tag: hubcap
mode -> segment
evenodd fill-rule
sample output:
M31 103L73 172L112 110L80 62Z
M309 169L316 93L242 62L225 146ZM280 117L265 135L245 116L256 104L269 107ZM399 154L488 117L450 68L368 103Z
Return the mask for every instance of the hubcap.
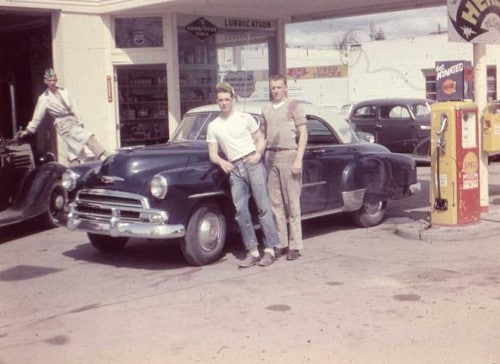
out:
M221 229L221 223L219 218L217 214L211 213L206 213L200 223L198 233L199 241L202 249L206 251L210 251L216 248L220 241Z

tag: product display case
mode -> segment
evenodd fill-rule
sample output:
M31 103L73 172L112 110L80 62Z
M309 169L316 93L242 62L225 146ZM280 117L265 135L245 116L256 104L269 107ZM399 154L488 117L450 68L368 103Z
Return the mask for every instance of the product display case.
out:
M181 115L193 107L209 104L215 102L215 88L217 81L218 72L217 53L214 37L202 40L198 39L188 32L179 29L179 75Z
M166 68L164 63L159 65L137 66L125 66L117 67L117 72L119 103L120 147L137 145L165 143L168 139L168 126Z

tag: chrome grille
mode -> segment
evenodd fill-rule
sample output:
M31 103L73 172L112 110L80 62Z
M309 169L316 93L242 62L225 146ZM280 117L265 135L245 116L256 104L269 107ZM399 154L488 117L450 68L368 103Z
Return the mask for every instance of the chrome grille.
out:
M17 170L24 171L29 171L33 169L34 169L34 161L33 156L30 150L26 151L21 151L12 153L10 157L10 162L13 167Z
M79 191L76 198L75 203L76 208L75 213L80 218L84 220L93 220L106 221L118 217L123 221L136 222L143 221L141 218L141 212L149 208L149 202L147 198L138 194L102 189L89 189Z

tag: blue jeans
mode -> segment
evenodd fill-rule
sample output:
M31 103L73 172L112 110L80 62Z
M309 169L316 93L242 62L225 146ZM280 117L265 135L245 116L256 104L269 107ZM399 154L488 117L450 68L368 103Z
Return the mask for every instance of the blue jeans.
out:
M245 248L250 250L258 246L258 242L254 228L249 207L249 199L251 194L258 211L258 220L264 236L263 242L265 246L271 248L279 244L279 239L267 189L266 172L263 162L255 163L242 161L234 162L234 168L231 172L230 177L231 192L234 205L236 209L236 214L235 218L239 226Z

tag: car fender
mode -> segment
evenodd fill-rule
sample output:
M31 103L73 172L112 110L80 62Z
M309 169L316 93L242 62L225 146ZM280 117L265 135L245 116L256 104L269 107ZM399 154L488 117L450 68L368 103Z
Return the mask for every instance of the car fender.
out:
M191 166L181 171L177 170L168 170L157 173L167 179L169 186L167 196L165 200L154 199L154 207L167 211L169 215L169 222L173 223L186 225L193 212L200 203L210 200L218 205L224 213L228 210L228 205L232 206L228 178L218 167L212 164L200 164Z
M41 165L29 173L23 181L15 202L12 207L15 208L22 209L25 213L26 216L36 216L45 212L47 206L45 202L54 182L60 181L66 167L59 163L55 162L50 162Z
M403 169L411 169L414 162L409 158L405 156L396 154L386 155L382 158L374 154L356 160L350 161L344 169L341 184L341 191L343 196L346 211L354 211L360 208L363 202L367 202L374 203L391 199L403 197L409 194L408 186L415 181L404 181L402 185L396 183L399 179L396 175L402 172ZM346 200L346 196L350 197L348 206Z

